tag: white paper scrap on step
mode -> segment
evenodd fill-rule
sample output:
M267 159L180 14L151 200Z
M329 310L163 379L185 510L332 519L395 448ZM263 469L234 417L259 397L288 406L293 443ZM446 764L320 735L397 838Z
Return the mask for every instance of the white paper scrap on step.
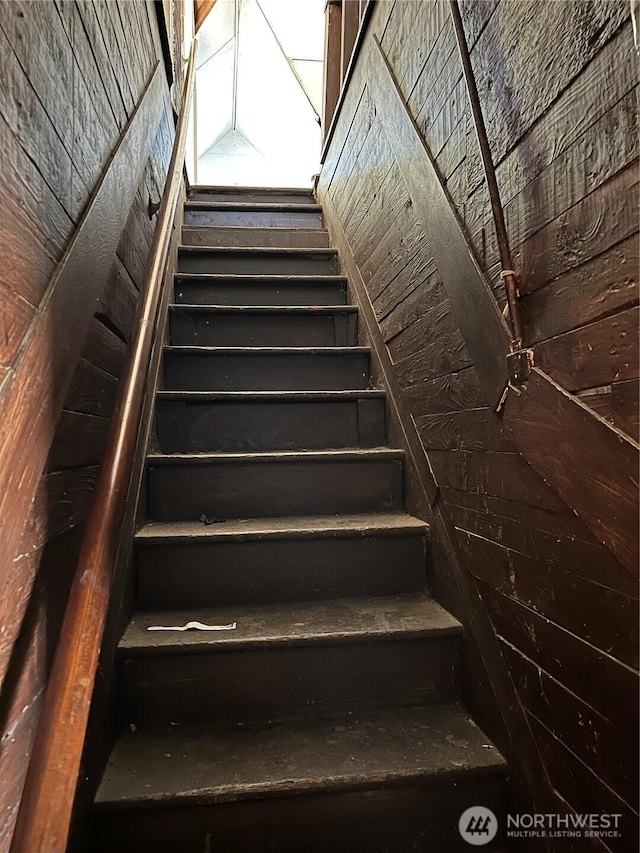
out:
M179 626L150 626L146 629L149 631L185 631L189 630L210 631L218 631L235 630L237 625L236 622L224 625L208 625L198 621L188 621L185 625Z

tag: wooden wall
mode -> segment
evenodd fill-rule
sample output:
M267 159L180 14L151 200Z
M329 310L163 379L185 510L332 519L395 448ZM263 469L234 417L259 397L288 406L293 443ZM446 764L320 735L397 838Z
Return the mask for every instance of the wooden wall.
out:
M580 842L579 850L620 851L637 847L637 575L623 567L525 460L503 433L480 364L474 362L433 253L407 176L427 165L410 158L402 128L385 125L384 71L374 59L377 38L409 113L437 165L474 253L502 307L505 301L486 186L447 2L378 0L328 148L318 188L333 238L347 253L356 298L371 302L377 327L405 431L419 437L443 529L433 514L435 593L466 622L472 642L469 653L472 676L480 687L468 697L480 719L507 752L516 775L548 788L546 806L575 812L610 811L623 814L624 838ZM558 383L625 434L638 440L638 69L628 3L573 0L551 4L511 0L465 0L461 4L521 290L526 345L534 347L536 363ZM510 743L504 708L514 699L526 739ZM466 610L451 576L451 563L461 566L472 611ZM503 714L502 726L483 705L491 704L483 667L493 672L493 692ZM488 619L496 643L476 637L481 616ZM547 447L551 459L559 447Z
M20 2L0 3L0 149L0 319L0 418L14 383L22 383L31 369L24 356L28 342L47 311L54 274L115 148L162 55L154 6L149 2L95 2L60 0L53 2ZM8 564L0 565L0 732L0 851L8 851L42 696L102 454L154 227L147 214L148 198L160 199L173 143L173 121L166 84L158 112L162 117L152 144L116 254L109 259L110 271L95 307L95 315L87 326L76 326L70 298L66 322L56 322L48 339L45 357L52 384L69 380L58 370L70 341L85 341L81 356L71 367L72 377L62 412L53 408L36 424L36 434L55 433L17 552ZM19 468L30 449L18 433L0 447L3 460ZM88 286L92 279L91 258L82 271ZM137 182L140 169L131 171Z

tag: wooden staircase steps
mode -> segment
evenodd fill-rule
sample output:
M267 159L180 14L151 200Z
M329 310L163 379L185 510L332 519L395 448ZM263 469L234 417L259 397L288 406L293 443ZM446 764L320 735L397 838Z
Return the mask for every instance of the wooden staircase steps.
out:
M206 525L201 522L149 522L136 534L137 597L141 609L187 608L320 600L353 596L419 593L424 589L426 524L401 512L378 513L298 516L228 520Z
M326 248L329 244L328 232L324 229L318 228L290 228L282 227L260 228L244 228L240 226L183 226L182 233L182 243L186 246L218 246L227 247L256 246L289 248Z
M262 392L187 392L171 391L159 392L157 400L157 432L158 446L163 453L215 452L293 450L302 447L312 450L347 448L370 448L383 445L386 437L385 423L384 394L374 390L361 391L283 392L266 391Z
M238 273L245 274L267 274L272 273L294 275L333 275L338 273L338 265L337 250L329 248L280 248L181 246L178 251L178 271L185 273L214 273L230 275Z
M346 304L347 279L343 276L239 275L228 276L212 274L202 275L181 274L176 276L175 303L179 305L256 306L329 306Z
M213 226L268 227L272 226L290 228L302 227L307 228L322 227L322 210L320 206L312 203L282 202L267 201L263 202L207 201L188 201L185 205L184 224L188 226Z
M505 761L460 707L462 626L427 594L427 524L405 512L403 452L387 445L386 395L372 382L368 349L358 345L357 309L347 304L347 284L310 191L199 187L187 202L161 386L156 398L156 431L147 460L146 521L135 536L136 606L118 648L118 737L96 798L93 850L106 851L276 853L403 853L410 850L461 851L469 848L456 829L461 812L473 804L504 810ZM484 849L502 850L499 837Z
M96 851L205 850L205 838L210 836L211 850L272 851L352 851L465 851L469 846L442 827L456 824L461 811L476 803L479 788L487 805L499 810L504 761L458 706L444 705L423 708L403 708L365 713L355 712L329 720L309 720L264 726L194 727L175 726L124 735L114 751L97 798L98 826Z
M357 311L354 306L345 305L308 307L304 306L203 306L173 305L170 314L170 327L171 339L176 346L198 345L202 346L295 347L311 346L316 347L339 346L348 347L357 345Z
M189 198L190 201L215 202L240 202L244 204L261 204L265 203L307 205L315 206L316 203L311 190L307 188L266 188L205 186L201 185L192 188ZM254 245L263 245L254 241Z

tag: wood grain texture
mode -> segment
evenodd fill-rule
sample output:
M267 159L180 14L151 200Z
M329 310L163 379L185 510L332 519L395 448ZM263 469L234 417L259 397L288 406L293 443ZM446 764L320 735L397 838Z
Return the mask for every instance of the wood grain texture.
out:
M638 446L623 434L613 429L603 420L596 417L537 367L529 377L526 394L511 392L508 396L503 423L506 431L562 497L584 520L599 540L604 543L630 572L638 572L638 529L637 506L638 497L637 462ZM546 417L537 417L533 412L546 412ZM548 447L555 447L555 453L549 454ZM581 471L581 478L576 478L576 471Z
M535 350L536 362L544 370L559 384L570 391L574 391L637 378L639 367L637 362L639 310L635 307L553 338L538 345Z
M0 478L3 485L0 506L11 500L11 511L5 509L0 513L2 533L0 551L3 565L10 561L17 545L23 519L50 446L61 405L93 314L96 295L108 271L122 227L127 208L123 201L137 184L159 116L162 90L160 73L156 70L140 103L139 108L110 165L57 274L49 287L47 302L32 325L11 383L5 390L0 405L1 412L0 443L13 451L4 454ZM51 375L50 342L57 337L61 328L68 325L81 330L68 344L56 366L55 375ZM87 268L93 270L90 279L94 289L87 286Z
M512 750L527 754L527 759L518 763L516 773L528 792L523 802L545 802L544 772L522 710L496 645L496 637L471 576L465 569L463 559L456 544L454 532L444 512L440 497L442 489L435 477L433 468L407 409L365 285L329 194L323 195L322 182L320 188L327 223L333 242L340 250L342 261L349 276L351 292L361 311L360 332L372 348L372 367L377 380L386 387L389 404L388 420L391 440L397 445L404 448L407 455L406 475L407 507L418 517L428 518L435 565L431 583L465 625L467 642L466 656L474 659L474 683L479 689L468 691L466 699L470 701L478 720L509 756Z
M585 582L585 578L566 568L560 563L548 560L541 554L525 555L514 549L508 549L476 534L461 531L458 535L472 574L495 590L525 605L586 642L637 670L638 666L637 640L638 636L637 617L637 599L624 596L602 585Z
M380 326L368 318L373 340L380 329L386 344L375 358L389 360L381 374L392 390L405 434L420 437L411 457L419 472L427 455L428 476L438 484L431 524L435 592L455 610L461 600L454 580L438 573L438 560L450 561L453 548L462 567L469 566L494 628L509 624L510 636L499 642L554 681L557 706L536 729L544 759L568 800L549 794L554 809L578 810L617 778L616 793L629 799L634 771L623 734L617 741L612 732L634 728L636 651L632 639L637 631L636 483L637 447L625 437L637 432L637 198L637 62L626 4L563 3L561 33L541 9L517 4L461 3L481 91L520 279L527 340L533 343L539 368L519 398L510 390L503 419L496 419L484 358L470 344L467 326L486 327L472 304L460 313L442 271L430 221L420 213L419 200L429 198L426 180L413 181L428 147L453 202L453 222L463 221L472 250L500 304L504 298L489 207L445 5L398 3L372 23L395 80L396 112L388 88L388 69L373 59L372 37L365 42L342 106L320 185L332 237L352 252L349 273L362 306L370 299ZM590 735L580 743L579 708L592 715L612 752L605 757ZM521 679L513 662L515 685L533 725L537 725L531 697L540 683ZM581 770L576 797L563 774L576 759ZM448 546L434 518L460 529ZM594 670L615 696L590 688ZM412 148L403 102L409 106L408 122L420 143ZM483 673L477 683L490 690ZM483 663L469 658L480 674ZM610 849L596 841L592 850Z
M386 60L377 46L373 44L369 53L373 71L378 82L377 102L382 118L397 150L402 151L399 164L425 231L429 236L432 251L473 361L482 364L485 384L495 392L497 403L506 382L505 362L508 334L504 320L494 301L464 237L455 213L430 162L430 157L416 127L411 120Z

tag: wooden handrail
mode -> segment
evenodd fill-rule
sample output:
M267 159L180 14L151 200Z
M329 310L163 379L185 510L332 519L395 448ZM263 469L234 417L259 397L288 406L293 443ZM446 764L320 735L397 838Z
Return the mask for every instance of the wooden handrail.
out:
M517 281L513 269L513 263L495 171L476 83L458 1L450 0L450 6L455 33L462 64L476 132L483 162L494 222L502 270L501 274L504 281L509 312L509 323L511 331L510 347L512 352L520 351L523 345Z
M12 846L12 853L62 853L66 848L92 696L109 603L112 583L134 460L151 352L159 318L158 309L182 178L188 121L192 101L197 44L194 39L191 49L173 150L141 299L138 305L125 366L111 423L105 456L96 488L96 496L87 526L52 668L29 767Z

